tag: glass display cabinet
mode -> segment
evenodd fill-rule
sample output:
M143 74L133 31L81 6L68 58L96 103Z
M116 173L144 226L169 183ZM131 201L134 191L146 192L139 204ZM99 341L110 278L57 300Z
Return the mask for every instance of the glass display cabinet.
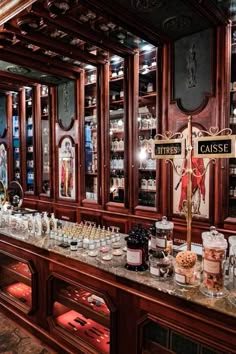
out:
M66 335L71 336L72 334L74 341L78 342L78 347L82 350L87 347L86 353L111 353L112 341L110 331L112 312L106 298L102 295L88 288L81 285L73 285L63 280L54 277L52 281L53 303L52 316L54 324L58 330L64 331Z
M143 327L142 338L143 336L143 344L142 353L145 354L163 353L170 354L218 354L223 353L215 348L210 347L192 338L185 335L179 331L176 331L167 326L157 322L152 321L148 321Z
M114 55L110 57L110 70L109 93L110 102L109 100L110 134L110 202L124 203L125 199L125 187L126 183L125 178L125 163L126 159L125 144L125 125L124 94L124 59L118 56Z
M26 132L26 192L29 193L33 194L34 192L35 187L34 164L34 147L35 149L34 140L34 119L33 96L33 89L30 87L26 87L25 90L25 98Z
M32 312L36 306L36 293L33 298L33 282L35 285L35 278L36 274L31 264L25 261L13 256L0 252L0 297L4 298L8 302L12 303L26 313Z
M230 113L229 124L233 134L236 134L236 69L235 65L236 59L236 34L235 25L232 28L232 36L231 67L231 72L230 95ZM236 218L236 158L230 158L229 161L229 188L228 186L229 194L228 198L229 202L229 211L228 213L229 217Z
M20 168L21 164L20 153L20 129L19 108L19 95L17 92L13 92L15 93L12 93L12 128L13 148L13 177L15 181L21 182L21 175Z
M41 193L50 196L51 185L51 181L50 177L51 173L51 166L50 151L51 153L50 145L51 147L50 140L51 133L50 126L50 112L49 87L42 84L40 92L40 98L41 120L41 142L42 150L41 148L42 170L42 178Z
M141 47L139 55L139 99L137 116L138 132L138 153L136 157L138 160L138 200L136 205L155 208L157 199L157 163L155 159L152 159L152 150L155 136L157 132L157 122L158 116L157 95L157 48L145 42L145 44Z
M90 201L94 201L97 202L98 198L98 155L97 132L98 119L97 114L97 69L90 65L85 66L85 101L84 105L85 111L85 130L84 134L85 138L85 198Z

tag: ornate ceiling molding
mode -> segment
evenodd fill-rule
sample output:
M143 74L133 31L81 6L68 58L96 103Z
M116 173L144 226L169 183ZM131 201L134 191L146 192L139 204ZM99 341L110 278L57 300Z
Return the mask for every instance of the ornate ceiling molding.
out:
M4 0L0 2L0 26L4 24L5 22L9 20L22 11L37 1L35 0Z

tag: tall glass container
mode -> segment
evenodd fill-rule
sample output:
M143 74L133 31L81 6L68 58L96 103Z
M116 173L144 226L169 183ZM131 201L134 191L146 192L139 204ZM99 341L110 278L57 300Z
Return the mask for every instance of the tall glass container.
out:
M174 223L169 221L168 221L166 216L163 216L161 221L157 221L155 225L156 227L156 250L165 251L169 254L172 255L173 247L173 233Z
M227 246L227 242L223 235L214 230L214 231L202 234L203 242L203 273L202 282L200 288L201 291L204 295L212 297L222 297L226 295L226 290L224 286L225 270L225 265Z

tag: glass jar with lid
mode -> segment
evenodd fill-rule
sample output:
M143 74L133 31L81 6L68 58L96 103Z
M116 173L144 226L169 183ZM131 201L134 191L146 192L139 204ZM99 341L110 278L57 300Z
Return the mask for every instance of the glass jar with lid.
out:
M190 251L182 251L177 254L175 261L175 280L176 284L177 284L184 287L195 287L199 285L200 283L200 266L197 261L197 256L194 252Z
M224 286L225 272L225 265L227 246L227 242L223 234L219 233L215 228L209 232L205 232L202 234L203 246L203 262L202 260L203 274L200 289L203 294L207 296L214 297L219 297L226 296L227 292Z
M127 261L125 265L125 268L132 271L144 271L148 269L148 263L147 265L148 255L148 247L149 235L149 231L144 228L142 228L140 224L137 227L131 230L129 234L126 238L127 244Z
M165 251L155 251L149 258L149 268L151 276L156 278L159 280L165 280L170 278L173 274L173 265L172 256L171 256Z
M168 254L172 255L173 249L173 233L174 223L170 221L168 221L166 216L163 216L161 220L156 222L155 227L156 225L156 248L157 250L166 251L168 252Z

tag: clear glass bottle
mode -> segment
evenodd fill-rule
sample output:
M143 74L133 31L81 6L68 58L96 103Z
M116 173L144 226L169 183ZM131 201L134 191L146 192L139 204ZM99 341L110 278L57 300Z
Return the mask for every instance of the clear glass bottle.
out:
M200 266L197 262L197 256L194 252L190 251L182 251L177 254L175 261L175 282L179 285L185 287L195 287L199 285L200 283Z
M172 255L173 251L173 233L174 223L169 221L168 221L166 216L163 216L161 220L162 221L157 221L155 225L156 227L156 249L162 251L166 251L169 253L168 254Z
M151 276L156 278L159 280L165 280L170 278L173 274L173 263L172 256L168 255L168 253L163 251L155 251L149 258L149 268Z
M227 292L224 286L225 272L225 265L227 246L227 242L223 234L219 233L215 230L210 231L212 232L207 233L203 233L202 237L203 241L203 262L202 260L203 272L202 280L200 290L204 295L212 297L221 297L226 296Z

